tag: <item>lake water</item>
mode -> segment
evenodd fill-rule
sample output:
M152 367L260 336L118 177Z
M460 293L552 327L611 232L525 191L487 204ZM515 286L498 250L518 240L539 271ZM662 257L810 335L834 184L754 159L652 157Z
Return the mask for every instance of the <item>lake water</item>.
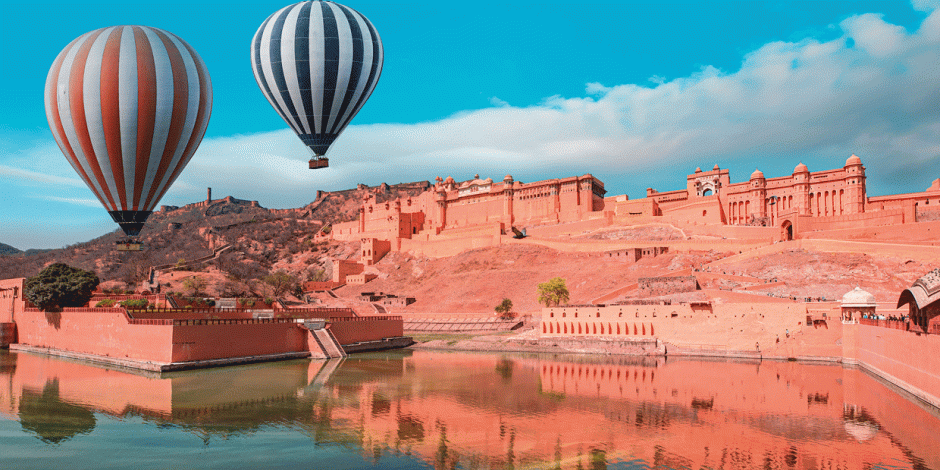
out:
M357 355L329 362L302 360L158 375L141 374L30 354L0 352L0 468L438 468L442 469L575 468L657 468L792 469L940 468L940 413L910 401L858 369L787 362L735 362L570 356L456 353L407 350Z

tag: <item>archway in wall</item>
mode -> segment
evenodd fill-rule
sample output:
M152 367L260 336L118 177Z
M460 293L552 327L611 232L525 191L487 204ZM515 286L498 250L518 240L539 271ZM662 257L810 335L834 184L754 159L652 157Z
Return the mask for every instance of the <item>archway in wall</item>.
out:
M781 241L788 241L793 240L793 228L792 223L788 220L784 220L781 225Z
M708 188L703 190L702 195L704 197L713 195L713 193L712 189Z

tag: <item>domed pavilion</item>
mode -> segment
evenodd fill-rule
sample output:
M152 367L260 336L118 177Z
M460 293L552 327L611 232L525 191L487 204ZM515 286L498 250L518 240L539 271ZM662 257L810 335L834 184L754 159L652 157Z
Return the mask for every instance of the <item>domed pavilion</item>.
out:
M858 323L863 314L869 317L874 316L877 304L874 295L866 291L857 286L857 287L843 296L841 304L842 316L842 324Z

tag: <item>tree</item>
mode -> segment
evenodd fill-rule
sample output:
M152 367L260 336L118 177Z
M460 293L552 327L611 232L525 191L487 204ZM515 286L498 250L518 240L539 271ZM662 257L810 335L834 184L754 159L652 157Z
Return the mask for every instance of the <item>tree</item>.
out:
M308 270L307 281L322 282L330 280L330 277L326 273L325 268L312 268L314 269Z
M26 298L34 305L44 310L51 310L66 307L81 307L87 303L100 282L98 277L94 272L72 267L62 263L54 263L45 268L35 276L27 279L25 283L24 293Z
M272 290L272 296L277 297L286 292L291 291L297 282L294 276L283 270L277 270L263 277L261 281L270 286Z
M539 295L538 302L548 307L555 306L568 302L569 298L569 293L563 278L555 277L544 283L537 284Z
M190 292L190 296L196 296L201 293L203 293L208 286L208 281L201 277L193 276L188 278L183 281L183 287Z
M495 307L495 312L502 318L506 318L510 319L514 316L512 310L513 305L512 301L508 298L504 298L500 304Z

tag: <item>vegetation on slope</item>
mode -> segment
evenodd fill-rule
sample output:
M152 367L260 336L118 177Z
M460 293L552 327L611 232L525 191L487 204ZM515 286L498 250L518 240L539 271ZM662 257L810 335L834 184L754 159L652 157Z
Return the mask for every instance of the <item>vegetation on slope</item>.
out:
M0 255L13 255L23 253L22 251L16 248L6 244L0 243Z

